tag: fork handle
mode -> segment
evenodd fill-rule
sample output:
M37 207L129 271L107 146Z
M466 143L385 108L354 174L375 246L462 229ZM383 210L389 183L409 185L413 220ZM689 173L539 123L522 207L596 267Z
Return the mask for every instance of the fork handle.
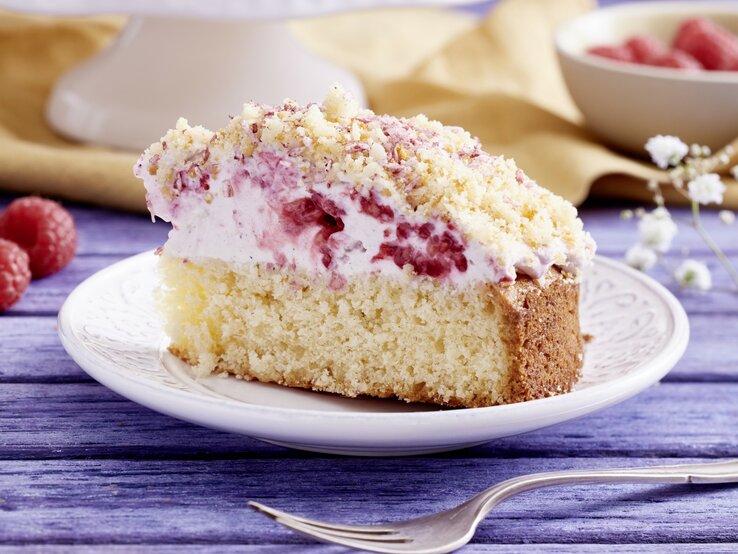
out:
M539 473L512 478L482 492L468 501L478 503L478 513L483 517L497 504L510 497L526 491L552 486L574 484L627 483L668 483L713 484L738 482L738 459L720 462L644 467L627 469L577 470Z

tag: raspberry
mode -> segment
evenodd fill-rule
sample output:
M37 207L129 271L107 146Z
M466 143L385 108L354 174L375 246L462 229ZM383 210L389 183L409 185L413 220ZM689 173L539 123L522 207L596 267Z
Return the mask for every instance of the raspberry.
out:
M4 311L14 305L21 297L29 285L31 278L31 272L29 268L29 258L25 251L11 241L0 239L0 312Z
M659 59L666 55L669 52L665 45L661 43L658 39L645 35L634 35L624 45L630 52L633 58L636 63L652 65Z
M679 50L673 50L655 60L654 65L662 67L667 67L681 69L703 69L703 68L699 61L689 54Z
M318 193L314 193L311 197L302 198L284 204L282 208L282 219L285 230L289 233L294 235L302 233L306 227L318 226L321 230L314 235L314 245L321 254L321 261L326 268L330 267L333 257L329 241L331 235L344 230L344 223L340 216L346 213L333 202Z
M26 197L14 200L0 216L0 238L4 238L16 243L28 254L30 261L30 269L34 278L44 277L57 272L66 266L75 255L77 246L77 235L73 217L61 205L53 201L36 197Z
M394 211L390 206L380 203L379 199L375 192L373 190L368 197L360 196L360 211L365 214L373 217L383 223L388 223L394 220Z
M587 49L587 53L597 56L619 61L630 62L635 62L632 52L627 48L623 46L598 46Z
M417 274L437 278L446 277L454 267L461 273L466 272L468 268L468 261L464 254L465 246L454 237L449 231L445 231L441 234L433 234L435 226L431 223L427 223L415 226L406 222L401 222L396 229L397 241L381 243L377 254L373 256L372 261L391 259L397 267L402 268L407 264L411 265ZM425 249L420 245L418 240L412 240L413 233L426 242Z
M689 54L698 60L707 70L730 70L738 64L738 38L729 31L713 22L704 18L693 18L684 22L680 27L674 41L674 47Z

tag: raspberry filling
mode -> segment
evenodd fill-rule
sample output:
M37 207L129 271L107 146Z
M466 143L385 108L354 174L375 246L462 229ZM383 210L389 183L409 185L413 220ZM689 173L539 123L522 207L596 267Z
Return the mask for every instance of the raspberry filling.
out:
M396 218L392 208L381 203L373 190L369 195L359 197L360 211L376 219L381 223L388 223L400 220L394 230L395 240L382 242L377 253L372 257L371 262L385 259L392 260L398 268L402 268L409 263L417 274L438 278L448 276L453 268L463 273L468 269L468 261L464 254L465 246L448 229L437 233L435 224L430 222L419 224L413 224L400 217ZM385 238L393 235L390 229L385 229Z
M395 234L396 240L382 243L378 252L371 260L390 259L400 268L408 264L412 266L417 274L437 278L441 278L450 274L453 268L462 273L468 269L468 261L464 254L465 246L447 230L435 233L435 225L431 223L415 225L403 221L397 226Z
M383 260L391 260L399 269L409 264L418 275L440 278L448 276L454 269L462 273L467 271L468 265L463 242L453 234L447 225L429 222L414 224L400 216L396 216L392 207L382 203L374 190L365 196L353 190L348 199L358 207L359 212L376 220L378 225L383 228L384 240L374 254L367 253L373 263ZM346 212L332 200L317 192L312 192L311 196L287 202L280 207L279 217L283 230L288 236L295 237L311 229L317 228L312 241L314 251L319 255L322 265L327 269L334 269L336 253L343 243L334 239L334 235L343 231L345 226L342 217Z
M424 217L412 210L403 211L377 188L358 189L350 184L326 180L320 174L304 173L290 151L278 152L268 149L247 157L235 155L215 165L200 164L209 157L206 152L190 156L184 170L175 173L168 198L162 196L156 209L172 220L174 228L167 246L168 251L231 260L255 262L326 276L331 287L337 289L345 285L349 276L356 274L377 274L398 275L408 264L416 275L462 283L485 279L497 282L515 279L516 271L537 278L553 263L549 255L517 260L513 269L503 266L477 243L468 241L464 234L451 223L437 217ZM191 233L192 223L179 232L180 221L197 221L207 213L211 223ZM531 181L518 169L514 178L523 187ZM222 240L231 236L236 242ZM155 175L149 167L148 176Z
M372 190L368 196L359 196L360 210L361 212L376 219L382 223L387 223L394 220L394 210L389 206L380 203L377 194ZM353 193L352 198L356 198L356 193Z
M310 197L302 198L284 204L281 211L280 218L288 235L294 236L303 233L308 227L317 226L319 230L313 240L314 248L321 254L321 261L325 268L329 268L333 260L333 253L329 243L332 235L344 229L344 223L340 216L345 213L332 201L314 191Z

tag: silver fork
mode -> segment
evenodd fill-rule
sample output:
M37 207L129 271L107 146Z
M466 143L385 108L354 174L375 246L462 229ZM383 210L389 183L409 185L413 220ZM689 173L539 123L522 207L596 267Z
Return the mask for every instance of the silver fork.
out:
M479 523L496 505L513 496L526 491L555 485L614 483L646 483L650 484L669 483L712 484L738 482L738 459L724 462L620 469L547 472L516 477L502 482L483 491L455 508L434 514L384 525L341 525L295 516L256 502L249 502L250 506L289 528L323 542L337 544L356 549L393 554L441 554L451 552L465 545L472 537Z

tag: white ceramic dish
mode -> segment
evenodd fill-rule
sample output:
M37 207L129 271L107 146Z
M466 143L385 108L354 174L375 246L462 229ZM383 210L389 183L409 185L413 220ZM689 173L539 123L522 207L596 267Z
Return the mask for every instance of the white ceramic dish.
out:
M104 51L70 70L55 85L45 109L49 125L59 133L74 140L139 152L155 141L182 116L197 124L216 129L227 123L227 114L239 113L244 102L255 100L274 105L288 98L304 103L320 101L334 82L339 82L360 102L365 103L363 86L353 73L304 48L290 30L286 20L365 9L451 5L481 0L110 0L0 0L0 8L18 11L68 16L73 15L124 14L132 16L116 40Z
M0 0L0 6L12 10L48 14L71 15L124 14L143 16L168 17L183 17L196 19L229 20L260 20L310 17L352 10L360 10L405 7L412 6L443 6L457 4L472 3L476 0L309 0L218 0L158 0L154 2L150 0Z
M313 451L357 455L405 455L453 450L541 428L587 414L627 399L659 380L677 363L687 345L689 332L687 317L677 299L652 279L617 262L599 257L582 285L581 311L583 330L595 337L586 347L584 374L573 393L523 403L483 408L446 410L433 406L374 399L350 399L331 395L221 377L194 380L187 365L166 352L167 341L152 301L152 291L156 285L155 256L149 252L119 262L87 279L70 294L59 314L59 334L66 351L93 378L123 396L159 412L211 428L244 434L277 444Z
M708 17L738 34L738 3L694 1L690 2L657 2L629 3L593 11L563 24L555 33L555 43L562 71L571 95L585 117L588 126L596 133L614 145L642 154L646 139L657 134L673 134L690 143L706 144L715 149L722 147L738 137L738 72L708 71L693 72L618 62L586 54L588 48L598 45L620 44L635 33L647 33L670 45L680 23L693 16Z

